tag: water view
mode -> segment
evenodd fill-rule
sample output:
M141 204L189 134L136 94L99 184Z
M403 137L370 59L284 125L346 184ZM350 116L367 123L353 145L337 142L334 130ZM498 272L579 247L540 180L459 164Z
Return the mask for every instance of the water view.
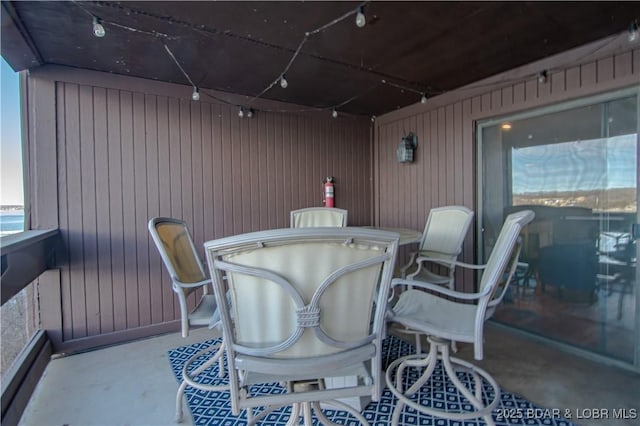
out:
M24 210L20 209L14 210L6 210L0 211L0 236L21 232L24 230Z

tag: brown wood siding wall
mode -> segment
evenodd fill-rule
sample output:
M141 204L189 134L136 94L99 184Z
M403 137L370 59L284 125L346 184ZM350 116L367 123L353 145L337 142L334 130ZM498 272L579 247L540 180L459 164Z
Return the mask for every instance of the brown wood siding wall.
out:
M54 72L34 73L27 81L34 87L54 81L57 173L53 170L44 171L57 185L57 213L64 249L59 259L60 279L45 284L59 287L58 291L46 290L53 299L47 302L45 318L52 318L59 311L60 321L50 320L45 328L62 328L55 345L58 351L104 343L105 339L85 339L168 322L179 319L179 307L156 249L149 237L146 223L153 216L169 216L183 219L188 223L197 247L207 240L240 233L289 226L289 212L293 209L321 205L322 181L327 174L336 177L336 206L349 210L349 223L353 225L372 224L370 120L347 118L332 119L328 114L293 114L257 112L253 119L239 119L236 106L189 100L189 88L89 72L79 73L57 68ZM34 136L29 139L36 153L43 141Z
M444 205L457 204L476 210L476 157L474 131L476 120L503 115L629 86L640 84L640 50L628 50L609 55L601 59L560 68L558 64L567 62L565 57L552 58L543 65L534 64L495 78L499 82L487 85L479 84L480 89L469 89L454 91L429 100L426 104L417 104L378 118L374 129L375 223L381 226L423 228L430 209ZM411 131L418 135L418 145L412 164L399 164L395 158L395 151L403 135ZM474 263L475 231L473 227L464 243L463 260ZM473 291L473 273L466 272L457 278L457 282L465 282L464 290ZM539 83L535 72L529 70L552 69L547 83ZM528 75L523 78L512 77Z

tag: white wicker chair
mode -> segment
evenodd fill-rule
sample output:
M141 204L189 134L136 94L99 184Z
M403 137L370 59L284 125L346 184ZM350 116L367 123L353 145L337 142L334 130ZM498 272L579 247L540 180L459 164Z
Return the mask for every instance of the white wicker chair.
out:
M205 271L185 222L177 219L164 217L151 218L148 224L149 231L172 281L172 288L178 297L181 316L181 331L182 337L187 337L191 327L202 326L213 327L219 325L219 316L215 297L213 293L212 280L206 277ZM183 380L176 395L176 420L182 420L182 397L187 384L208 390L226 390L225 387L215 386L203 387L196 383L192 379L214 363L219 362L219 377L224 377L225 373L223 356L224 352L224 343L218 346L209 348L193 357L185 363L182 373ZM213 355L204 366L188 373L188 370L195 359L204 353L209 353ZM202 289L203 293L195 308L190 312L188 306L187 298L198 289Z
M253 424L280 407L291 405L292 409L288 424L294 424L302 414L305 424L311 424L312 410L323 424L332 424L322 412L319 401L348 412L363 424L368 424L359 411L337 400L349 397L368 397L378 401L382 389L381 344L386 302L398 245L398 234L359 228L303 228L265 231L235 236L205 243L208 264L213 278L221 314L224 340L226 344L232 413L239 416L241 410L247 409L248 424ZM279 394L255 394L252 384L282 383L287 391ZM326 389L324 378L357 376L357 384ZM219 296L228 285L230 297L226 300ZM255 407L266 407L260 413L254 413Z
M533 219L534 213L528 209L507 217L486 265L471 265L456 261L455 266L484 270L477 293L466 293L454 291L443 286L403 279L394 279L391 286L408 285L419 288L405 291L390 311L390 320L429 336L430 354L416 354L403 357L391 363L386 373L386 380L390 390L399 398L392 417L392 424L397 425L404 406L409 406L420 412L453 420L465 420L482 416L488 425L493 425L491 413L500 400L500 389L496 381L485 371L470 363L450 356L450 341L474 343L474 359L483 360L483 329L485 321L491 316L502 299L516 267L520 249L519 236L521 229ZM456 411L452 412L422 405L412 397L430 380L438 360L442 361L445 374L461 394L460 399L465 399L476 409L472 412ZM483 404L481 375L495 390L493 401ZM425 369L419 378L405 390L404 385L406 369ZM472 392L456 375L456 370L471 372L475 386Z
M313 207L304 209L292 210L290 213L290 228L315 227L343 227L347 226L347 220L348 212L347 210L330 207Z

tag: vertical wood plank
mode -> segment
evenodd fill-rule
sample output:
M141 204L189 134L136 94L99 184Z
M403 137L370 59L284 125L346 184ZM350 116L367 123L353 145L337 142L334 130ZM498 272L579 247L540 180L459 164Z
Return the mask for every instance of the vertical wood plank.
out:
M502 90L495 90L490 93L491 100L490 104L489 109L496 110L498 110L502 108Z
M169 101L167 97L159 96L156 100L157 109L156 113L157 117L157 134L158 178L159 216L168 217L172 216L171 189L172 182L171 169L172 160L170 156L170 121L174 118L169 113ZM157 281L152 281L154 286L154 292L158 293L160 298L160 306L154 305L152 309L156 310L161 306L162 321L169 321L175 319L175 298L171 288L172 284L171 280L162 262L158 251L153 243L150 243L152 255L151 268L159 271L155 278Z
M212 105L211 112L211 119L212 123L211 128L212 156L213 156L212 167L212 185L211 189L213 193L214 229L214 234L211 238L218 238L224 235L224 208L223 185L224 181L223 166L223 160L222 121L222 113L220 105Z
M150 288L149 273L149 249L146 225L148 220L147 207L147 197L148 189L147 184L146 137L147 127L145 109L145 96L141 93L134 93L132 105L132 132L134 172L134 179L133 183L135 194L135 209L133 229L136 248L137 306L139 324L143 326L151 324Z
M441 183L439 177L438 165L440 161L439 155L440 137L438 115L438 110L434 109L430 113L431 134L430 157L431 162L429 171L431 176L432 188L430 199L429 198L428 210L438 206L439 190Z
M455 200L455 188L454 186L456 169L454 168L455 162L454 156L455 152L454 112L453 104L446 107L445 111L444 124L446 147L446 198L442 201L449 205L454 204ZM496 102L499 102L501 95L500 91L496 91L496 95L498 99Z
M58 163L59 219L63 247L60 260L60 300L55 302L60 304L61 318L61 328L56 332L60 342L71 339L73 335L71 281L70 258L71 236L69 230L69 216L70 212L69 201L69 185L67 164L68 148L66 125L68 121L67 112L67 104L66 94L70 92L66 84L59 82L56 86L56 108ZM55 328L56 324L43 323L44 329Z
M596 70L597 75L597 79L599 83L610 81L614 78L614 62L612 57L606 57L601 59L596 62L597 72Z
M633 62L633 56L631 51L619 54L614 57L614 74L613 78L623 78L633 73Z
M146 216L140 224L141 229L148 248L147 260L149 267L149 293L151 323L159 323L163 321L162 272L160 258L148 232L147 224L149 219L160 216L160 200L159 137L158 102L157 97L153 95L145 95L144 101L145 109L145 136L146 156L144 160L146 164L146 176L147 190L145 196L147 203Z
M201 102L189 102L189 109L191 140L191 177L192 185L188 190L193 194L192 200L193 220L192 226L193 238L199 253L202 255L202 245L205 239L204 234L204 211L203 160L202 137Z
M271 211L269 204L269 198L268 194L271 171L269 169L270 142L268 138L268 132L266 126L266 114L259 114L256 118L255 129L255 133L252 138L255 142L257 146L255 147L256 153L257 173L258 179L256 192L257 191L258 218L257 227L260 230L270 229Z
M216 219L214 198L213 161L212 122L212 105L208 103L202 103L200 114L202 141L202 163L203 207L203 240L207 241L215 238L215 231L214 227Z
M95 156L94 110L93 87L82 85L79 90L80 114L80 147L82 191L81 213L82 217L84 277L86 313L87 335L94 335L100 333L100 292L98 286L97 240L96 233L97 228L96 221L96 184L95 171L96 167Z
M121 302L126 304L126 310L127 328L134 328L140 325L138 304L137 255L136 232L135 183L133 112L133 98L132 93L123 91L120 96L121 126L121 164L123 185L122 190L124 228L123 229L124 240L125 278L125 299Z
M284 140L284 114L276 114L274 118L275 143L276 173L275 182L282 182L284 184L275 186L277 200L281 200L277 207L276 216L280 227L286 227L285 223L289 224L289 219L290 205L286 204L287 195L290 189L287 185L286 175L287 162L284 154L286 150Z
M110 88L107 92L107 132L109 175L109 211L110 227L109 234L111 253L111 277L112 283L113 325L114 331L127 329L127 319L125 277L124 228L123 181L123 172L122 168L123 160L121 149L120 92Z
M86 300L84 280L84 265L82 215L82 197L81 156L80 115L79 86L72 84L67 84L65 93L66 139L67 156L66 160L67 168L67 182L69 229L69 292L70 296L67 307L71 312L71 338L78 338L87 336L86 312Z
M513 105L517 105L525 101L525 85L523 82L519 82L513 85ZM473 104L473 100L469 101L471 102L470 108L471 108Z
M512 106L513 105L514 95L513 90L513 86L508 86L506 87L501 89L501 95L500 102L501 108L508 108Z
M223 107L222 125L223 163L223 179L222 184L224 204L224 236L233 235L235 230L234 218L235 198L234 196L236 189L238 174L233 165L233 153L234 145L231 139L231 123L236 119L228 106Z
M95 172L96 208L97 220L96 224L97 242L97 280L99 292L100 333L114 332L113 287L111 245L110 238L101 237L110 234L110 194L109 190L110 176L109 150L108 143L108 123L109 119L107 107L107 94L106 89L94 88L93 92L94 112L95 156Z
M453 179L452 186L454 189L452 203L458 205L460 205L464 203L463 191L465 179L466 171L463 166L464 156L463 147L464 143L463 138L462 103L458 102L453 105L452 121L453 135L453 143L454 147L453 154ZM512 100L511 93L509 93L508 98L510 102ZM503 100L505 94L503 90Z
M581 87L589 86L597 84L597 67L595 62L591 62L581 66Z
M578 66L569 68L565 71L566 90L571 91L576 90L581 87L581 68Z
M550 73L549 77L550 83L550 92L555 95L559 94L565 91L565 85L566 73L563 71L558 71L556 72Z

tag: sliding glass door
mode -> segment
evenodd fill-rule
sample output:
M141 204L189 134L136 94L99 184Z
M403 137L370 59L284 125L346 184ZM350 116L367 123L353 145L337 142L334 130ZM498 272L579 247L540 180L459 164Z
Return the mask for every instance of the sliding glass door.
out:
M494 317L497 321L630 364L638 365L638 314L640 303L636 265L636 224L638 220L638 88L478 123L479 192L479 251L484 258L490 252L505 216L520 209L532 209L537 216L524 231L521 263L504 305Z

